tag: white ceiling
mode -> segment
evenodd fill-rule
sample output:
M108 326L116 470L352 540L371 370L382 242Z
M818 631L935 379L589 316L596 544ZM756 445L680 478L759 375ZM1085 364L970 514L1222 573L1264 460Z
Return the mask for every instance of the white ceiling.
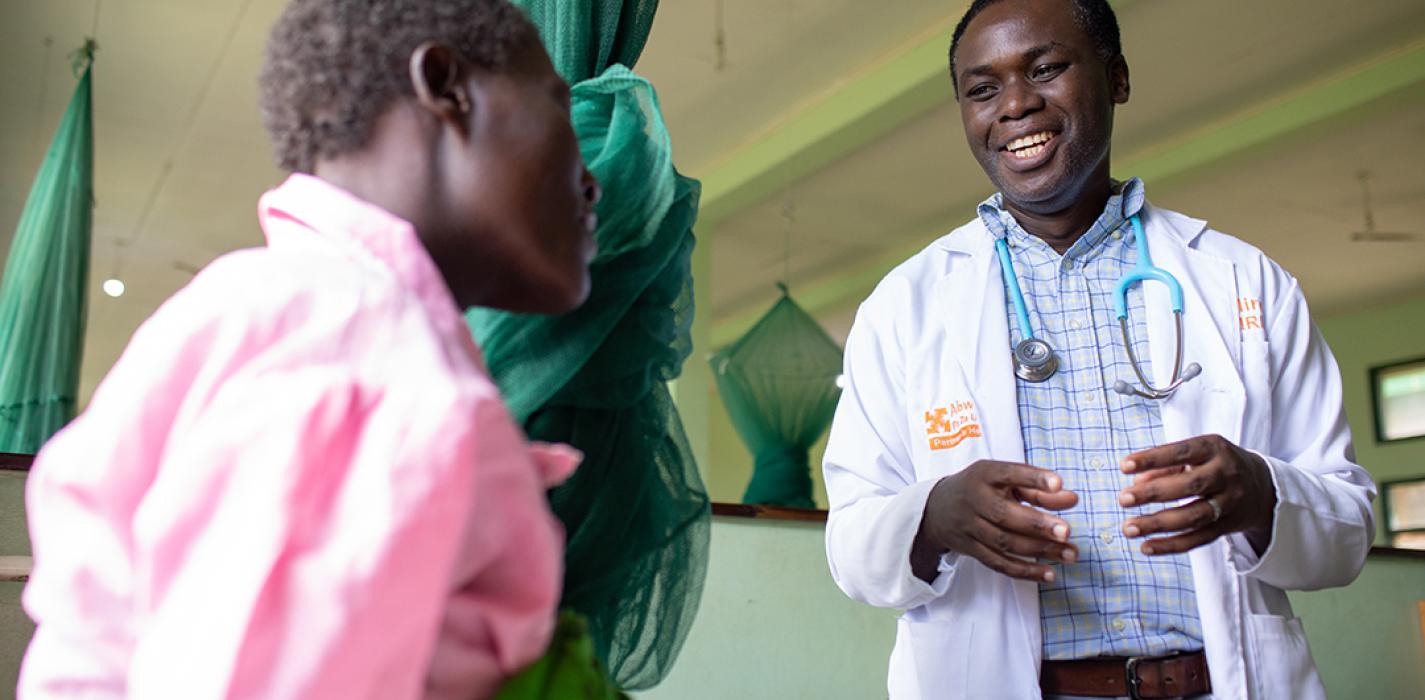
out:
M255 79L267 30L284 0L109 0L100 7L95 75L96 187L93 276L83 387L86 396L144 317L216 254L261 242L254 215L257 195L280 180L257 117ZM1425 288L1425 244L1347 244L1344 237L1362 224L1354 172L1366 168L1376 173L1378 225L1385 229L1425 230L1425 95L1410 94L1368 106L1303 133L1262 144L1246 154L1147 186L1155 202L1187 211L1260 245L1299 275L1313 302L1323 309L1342 309ZM695 177L713 171L740 147L776 129L890 56L946 30L967 3L923 0L724 0L725 64L717 67L715 1L664 0L639 71L653 79L670 124L679 168ZM946 102L704 231L713 251L712 300L701 305L719 322L772 301L772 282L782 277L788 236L792 290L866 270L866 261L928 241L966 218L989 187L966 150L947 88ZM1133 99L1120 113L1115 153L1129 157L1339 69L1425 39L1425 4L1417 0L1200 0L1193 2L1118 1L1134 83ZM74 86L65 55L92 30L97 0L7 0L0 9L0 165L0 243L5 249L44 151ZM856 298L850 297L817 312L834 335L845 333ZM98 293L100 281L121 273L130 291L117 300Z

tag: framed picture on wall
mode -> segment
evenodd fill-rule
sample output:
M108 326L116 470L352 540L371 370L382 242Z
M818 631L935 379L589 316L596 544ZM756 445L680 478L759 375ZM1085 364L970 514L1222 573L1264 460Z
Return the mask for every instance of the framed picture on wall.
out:
M1425 437L1425 357L1413 360L1371 368L1370 373L1377 440L1383 443Z
M1409 479L1386 482L1381 485L1382 503L1386 534L1389 546L1410 549L1425 549L1425 476Z

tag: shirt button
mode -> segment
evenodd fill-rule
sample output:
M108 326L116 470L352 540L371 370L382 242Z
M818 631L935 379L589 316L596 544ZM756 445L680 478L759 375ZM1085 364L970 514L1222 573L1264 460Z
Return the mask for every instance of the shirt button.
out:
M1100 533L1100 538L1103 543L1108 544L1112 543L1115 535L1112 530L1105 530Z
M1092 404L1096 402L1097 393L1093 392L1086 392L1083 396L1083 401L1088 404Z
M1100 457L1093 457L1090 461L1090 465L1095 468L1102 468L1104 465L1104 460Z
M1122 632L1127 628L1127 624L1124 620L1120 619L1116 619L1112 622L1112 626L1115 631Z
M1081 320L1077 318L1073 318L1075 319L1071 319L1069 324L1072 329L1078 330L1082 328L1083 324Z

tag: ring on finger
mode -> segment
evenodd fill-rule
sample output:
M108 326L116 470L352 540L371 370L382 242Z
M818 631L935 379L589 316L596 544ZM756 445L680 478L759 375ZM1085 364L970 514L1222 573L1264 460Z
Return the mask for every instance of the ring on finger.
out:
M1211 508L1212 512L1211 522L1215 522L1220 519L1222 512L1221 507L1214 498L1209 497L1207 498L1201 499Z

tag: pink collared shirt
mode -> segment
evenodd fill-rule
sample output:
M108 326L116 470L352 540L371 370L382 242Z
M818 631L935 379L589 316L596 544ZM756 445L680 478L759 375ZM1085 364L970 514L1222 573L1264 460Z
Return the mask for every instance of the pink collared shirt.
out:
M552 631L561 575L562 530L547 508L544 489L572 472L579 455L567 448L528 445L506 411L446 285L409 224L315 177L295 175L260 201L259 214L269 245L222 256L144 322L81 416L44 446L31 473L26 496L35 564L23 604L38 626L21 670L20 698L380 698L476 698L490 694L502 678L541 655Z

